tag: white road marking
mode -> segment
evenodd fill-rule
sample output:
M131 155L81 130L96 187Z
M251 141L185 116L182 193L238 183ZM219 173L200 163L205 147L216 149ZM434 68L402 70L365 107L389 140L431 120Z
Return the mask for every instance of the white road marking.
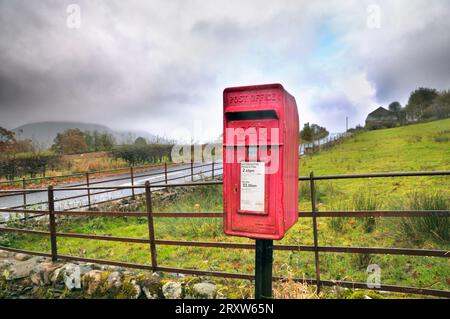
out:
M161 175L152 176L154 177L144 178L139 180L135 180L134 184L143 184L147 181L159 178L164 177L164 173L159 174ZM131 182L127 182L129 183L125 183L118 186L120 187L131 186ZM167 174L168 177L172 175L180 174L182 172L173 172ZM193 174L196 175L203 173L201 172L197 172ZM186 176L185 178L187 178ZM180 178L181 180L181 177Z

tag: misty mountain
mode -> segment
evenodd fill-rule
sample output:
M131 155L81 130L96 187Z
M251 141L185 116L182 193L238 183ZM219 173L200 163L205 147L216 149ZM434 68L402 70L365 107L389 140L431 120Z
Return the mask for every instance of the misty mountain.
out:
M139 136L143 137L150 141L154 140L156 136L146 132L138 131L126 131L114 130L106 126L98 124L78 122L37 122L23 125L13 129L12 131L16 133L16 139L31 139L35 145L41 148L47 148L51 146L56 135L63 132L68 129L78 128L82 131L96 131L113 135L117 143L129 143L134 141Z

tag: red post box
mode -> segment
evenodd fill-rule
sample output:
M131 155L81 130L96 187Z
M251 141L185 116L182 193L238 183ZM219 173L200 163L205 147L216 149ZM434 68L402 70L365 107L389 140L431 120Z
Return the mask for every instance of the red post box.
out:
M229 235L241 236L258 239L267 239L278 240L283 238L287 230L298 221L298 135L299 131L298 114L295 99L279 84L262 85L228 88L224 90L223 96L224 106L223 161L224 232Z

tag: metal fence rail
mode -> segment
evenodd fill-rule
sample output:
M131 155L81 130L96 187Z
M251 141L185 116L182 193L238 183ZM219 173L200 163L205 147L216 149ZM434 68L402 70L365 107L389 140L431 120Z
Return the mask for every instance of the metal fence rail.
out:
M214 172L220 171L223 167L218 165L214 161L211 163L196 165L192 162L191 162L189 167L179 168L169 170L166 162L163 166L164 170L160 172L156 172L144 174L136 174L134 166L129 168L129 172L130 176L109 179L97 181L92 181L89 173L84 173L86 180L85 182L66 186L55 190L68 190L69 188L73 191L86 191L86 193L78 195L55 199L55 202L59 202L69 200L87 197L88 205L78 206L78 208L90 207L94 204L105 203L106 201L91 203L91 197L97 195L123 190L131 189L131 196L127 196L119 198L114 198L109 201L130 197L135 198L135 189L144 189L144 186L133 187L137 178L156 176L164 176L164 184L160 187L166 187L167 182L183 179L190 177L193 182L196 175L198 175L211 172L213 177L220 175ZM37 202L27 203L27 195L35 193L47 192L47 188L38 188L28 189L24 188L20 190L0 190L0 198L10 197L19 195L23 195L23 203L24 204L8 208L14 209L19 208L26 208L31 206L48 204L48 200ZM96 185L123 180L129 180L131 184L131 187L119 187L115 186L107 187L92 187L92 185ZM169 173L189 171L189 174L168 178ZM211 167L211 169L203 170L200 172L194 172L195 168ZM91 190L101 190L103 191L91 193ZM107 172L114 171L116 170L108 170ZM68 177L73 175L64 175ZM74 174L77 176L80 174Z
M255 244L246 243L165 240L155 239L154 218L223 218L223 212L184 213L172 212L153 212L152 197L152 189L166 187L220 185L222 181L204 181L180 184L151 184L147 182L145 186L136 186L120 187L120 189L145 189L146 212L112 212L90 211L61 211L54 208L54 192L62 192L74 188L54 188L42 189L48 192L48 210L6 209L0 209L0 212L20 213L49 216L49 230L45 231L8 227L0 227L0 232L8 232L21 233L48 237L51 244L51 253L35 252L8 247L0 246L0 249L49 257L53 260L62 259L89 262L156 271L176 272L186 274L254 280L254 274L231 273L203 270L166 267L158 265L157 252L156 247L162 245L230 249L255 249ZM319 253L341 253L397 255L450 258L450 251L444 250L401 248L367 247L319 246L317 218L332 218L353 217L357 218L374 217L382 218L435 216L441 218L450 218L450 211L419 211L415 210L395 211L318 211L315 204L315 181L325 180L361 178L375 178L429 176L450 176L450 171L431 172L387 173L372 174L315 176L312 172L309 177L300 177L298 181L309 181L311 188L311 211L299 211L299 218L311 218L313 222L312 226L314 245L274 245L274 250L285 251L308 252L314 253L315 269L315 278L308 279L294 278L295 281L303 281L317 286L318 291L324 286L336 286L425 295L450 298L450 291L433 289L392 285L381 285L377 288L370 288L364 283L359 282L324 280L320 279L320 262ZM149 244L150 265L139 264L63 255L58 254L57 241L58 237L142 244ZM58 216L122 217L124 216L146 218L148 226L148 238L135 238L73 233L56 232ZM118 187L81 187L80 190L113 189ZM274 281L286 279L281 277L273 277Z
M84 177L86 173L81 172L79 173L75 173L62 175L52 176L47 176L27 178L17 179L16 180L0 181L0 185L14 184L34 182L44 180L55 180L74 177ZM125 173L132 168L130 167L124 167L122 168L110 169L87 172L92 175L97 174L114 173L123 172ZM142 170L160 168L173 164L162 163L160 164L153 165L131 166L136 170Z
M147 165L137 166L132 166L114 169L100 170L61 175L26 178L23 178L14 180L0 181L0 185L10 185L21 184L24 186L29 183L38 181L47 180L55 180L67 178L76 177L82 178L89 174L89 176L95 175L97 174L120 173L122 172L124 174L130 171L147 170L152 169L164 169L166 172L169 167L176 165L175 163L169 163L165 162L160 164ZM143 177L155 175L155 173L151 173L149 174L137 175L134 177ZM209 165L211 164L202 164L197 166L193 166L193 162L191 162L192 168L196 168ZM182 170L186 170L186 168L172 170L169 172L174 172ZM86 183L79 184L79 186L86 185ZM123 180L128 179L126 176Z

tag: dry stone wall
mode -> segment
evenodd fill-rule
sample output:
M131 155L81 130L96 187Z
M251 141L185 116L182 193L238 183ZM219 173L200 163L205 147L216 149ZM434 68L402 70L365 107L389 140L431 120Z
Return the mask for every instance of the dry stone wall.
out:
M132 270L118 267L76 262L53 262L47 258L28 255L0 250L0 298L19 298L23 299L34 298L93 298L136 299L140 298L155 299L197 299L206 298L211 299L224 297L218 290L217 285L213 282L196 277L186 277L181 274L166 274Z

